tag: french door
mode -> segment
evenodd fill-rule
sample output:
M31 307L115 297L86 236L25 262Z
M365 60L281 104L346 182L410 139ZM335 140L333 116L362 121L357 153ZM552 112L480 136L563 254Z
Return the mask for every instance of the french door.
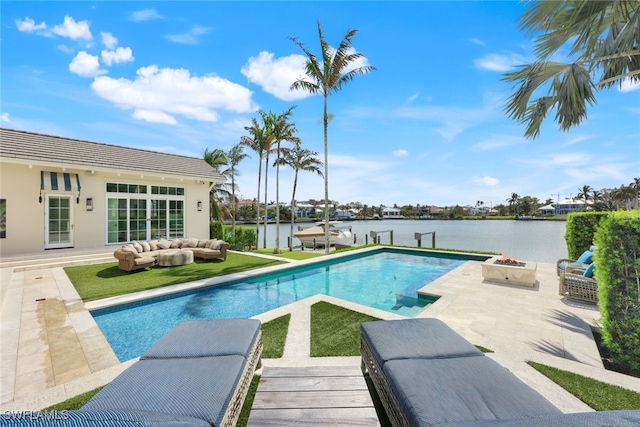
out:
M73 247L74 243L73 228L73 211L72 196L64 195L46 194L45 222L45 249L62 248Z
M126 197L128 198L108 198L107 203L108 208L107 215L108 243L121 243L136 240L150 240L154 239L184 237L184 200Z

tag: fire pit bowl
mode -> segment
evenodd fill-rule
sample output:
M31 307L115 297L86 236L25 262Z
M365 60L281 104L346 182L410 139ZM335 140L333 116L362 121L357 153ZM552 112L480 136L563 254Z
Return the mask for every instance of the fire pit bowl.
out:
M537 263L531 262L521 261L508 257L492 257L483 262L482 267L482 275L485 281L502 283L522 286L533 287L537 280L536 275Z

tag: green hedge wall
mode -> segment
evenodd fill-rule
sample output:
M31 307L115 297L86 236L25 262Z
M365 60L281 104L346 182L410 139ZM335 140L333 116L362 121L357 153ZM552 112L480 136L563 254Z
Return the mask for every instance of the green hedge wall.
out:
M595 237L595 243L598 249L594 254L595 276L598 283L598 296L603 328L602 333L605 344L610 350L616 363L629 367L632 373L640 374L640 210L613 212L601 222Z
M213 239L219 239L224 240L224 225L222 222L214 221L210 223L210 238Z
M573 212L568 215L566 227L565 240L567 244L568 258L575 260L594 243L594 236L600 223L609 215L609 212Z

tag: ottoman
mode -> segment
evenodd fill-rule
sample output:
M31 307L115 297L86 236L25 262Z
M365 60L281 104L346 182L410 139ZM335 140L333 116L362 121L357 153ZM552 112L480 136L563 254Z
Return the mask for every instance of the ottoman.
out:
M173 251L164 251L158 255L158 266L176 266L188 264L192 263L194 260L193 251L171 250Z

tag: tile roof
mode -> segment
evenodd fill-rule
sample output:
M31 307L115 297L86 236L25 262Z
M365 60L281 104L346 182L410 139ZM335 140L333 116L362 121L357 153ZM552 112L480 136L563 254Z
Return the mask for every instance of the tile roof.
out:
M201 158L190 157L106 144L4 128L0 128L0 157L4 160L13 158L33 162L50 163L80 167L117 170L139 173L146 173L177 176L202 179L208 181L225 181L224 177Z

